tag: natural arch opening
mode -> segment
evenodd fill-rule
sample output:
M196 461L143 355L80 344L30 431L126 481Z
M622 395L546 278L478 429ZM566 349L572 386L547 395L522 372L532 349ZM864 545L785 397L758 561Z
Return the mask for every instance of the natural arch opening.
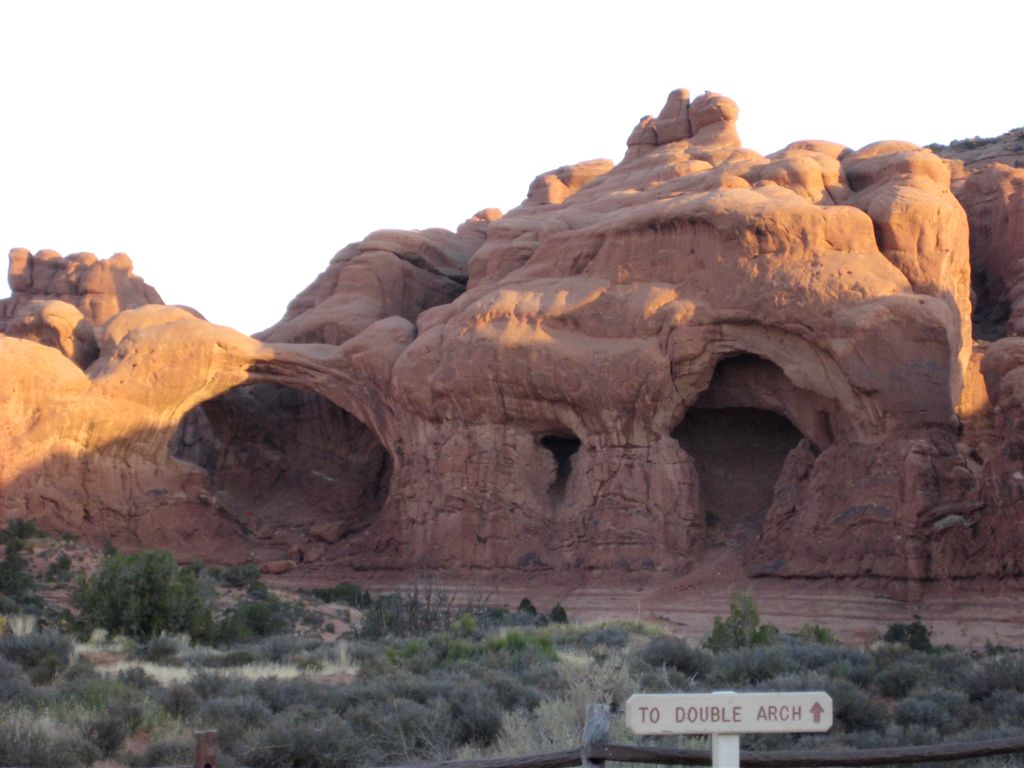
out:
M320 395L277 384L265 383L241 386L192 409L182 421L169 446L172 456L201 466L210 477L212 487L221 505L255 531L264 526L306 530L312 525L325 522L340 523L339 536L366 527L386 501L391 471L389 454L374 434L351 414Z
M785 382L791 391L796 391L780 369L769 361L752 355L743 355L720 361L708 387L689 410L672 435L695 461L700 485L702 506L707 524L727 534L744 538L757 534L773 498L775 484L788 455L804 436L776 405L789 398L778 390L779 382Z
M568 481L572 471L572 456L580 450L581 440L574 435L568 435L546 435L540 438L540 444L551 453L556 463L556 469L554 478L548 492L550 497L557 502L563 499Z

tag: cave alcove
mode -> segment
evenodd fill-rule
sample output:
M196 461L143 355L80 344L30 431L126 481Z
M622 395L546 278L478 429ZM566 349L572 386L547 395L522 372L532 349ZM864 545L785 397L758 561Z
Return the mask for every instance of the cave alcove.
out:
M707 525L728 537L746 540L758 534L773 497L775 484L790 451L805 437L788 417L787 402L800 394L777 365L755 355L743 354L724 359L718 363L710 382L671 434L694 460L697 469L702 509ZM808 418L820 419L820 414L810 414Z
M573 455L577 453L582 445L580 439L572 433L542 435L539 440L540 445L550 453L555 462L555 472L547 493L554 503L560 503L564 498L567 485L573 469Z
M184 416L168 447L172 456L205 469L220 505L251 527L304 528L322 522L341 522L344 533L359 530L371 522L386 501L391 472L390 456L375 435L350 413L318 394L268 382L240 386L195 407Z

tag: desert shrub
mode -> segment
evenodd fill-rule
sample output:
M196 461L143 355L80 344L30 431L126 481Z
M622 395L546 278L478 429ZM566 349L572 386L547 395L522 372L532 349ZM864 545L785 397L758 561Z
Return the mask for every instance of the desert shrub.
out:
M202 657L198 662L200 666L211 668L228 668L244 666L256 663L260 659L251 650L243 649L228 651L222 654L215 654Z
M116 682L140 691L152 690L160 685L156 679L148 674L140 667L130 667L119 671L116 677Z
M166 687L162 687L153 693L161 707L173 717L183 719L190 717L196 709L199 699L198 695L192 687L183 683L173 683Z
M502 713L494 697L478 682L467 679L462 679L447 687L444 694L451 712L451 718L454 729L454 739L458 745L471 744L486 745L494 740L501 727Z
M517 612L524 613L533 616L538 616L538 611L530 599L524 596L517 607Z
M300 710L276 716L236 750L242 762L252 768L349 768L359 764L367 764L361 758L360 743L349 724L333 713L319 713L308 710Z
M127 756L127 764L133 768L155 768L161 766L183 765L191 763L194 757L195 745L194 740L183 739L165 740L151 742L141 754Z
M197 711L196 722L200 729L217 729L219 741L229 750L240 741L247 731L262 727L270 720L273 713L259 697L251 695L219 697L202 702Z
M794 636L780 638L779 644L800 668L819 671L834 670L839 677L851 667L867 666L873 676L874 662L871 654L858 649L848 648L840 645L826 644L810 641Z
M874 680L874 686L881 695L888 698L900 698L904 697L920 684L928 683L931 679L931 672L926 660L916 653L893 662L880 669Z
M61 677L61 683L70 683L87 678L96 678L98 674L94 663L85 656L76 656Z
M705 652L691 647L682 639L670 636L654 637L639 653L639 658L651 667L658 668L665 667L676 671L693 678L705 676L711 668L712 658Z
M905 645L913 650L920 651L932 651L932 646L929 629L918 620L908 624L900 623L891 624L883 637L883 641Z
M595 625L581 629L574 639L574 644L580 648L591 649L598 647L615 648L624 648L629 642L631 633L625 628L620 626L600 625Z
M57 766L72 768L91 764L99 756L98 751L89 741L68 727L47 716L41 716L37 713L18 709L0 711L0 765L28 768L51 768Z
M884 728L887 720L887 714L885 708L866 693L849 682L841 680L832 680L826 684L825 689L833 700L834 719L837 725L847 732L856 731L880 730Z
M796 633L799 638L808 642L826 645L838 645L838 640L832 632L828 628L816 623L807 623Z
M306 638L290 635L276 635L246 646L244 650L251 651L257 658L276 663L281 663L296 655L310 652L322 646L322 641L316 638Z
M234 565L220 571L217 575L218 580L225 586L251 591L255 590L259 591L261 584L260 571L258 566L251 563L240 565Z
M907 698L897 703L893 709L893 720L905 729L917 725L936 729L941 734L954 733L962 728L970 718L970 707L965 693L945 690L934 690Z
M137 647L135 651L136 656L150 662L161 664L166 664L174 660L182 650L182 643L174 637L168 636L158 636Z
M0 562L0 611L13 612L38 605L38 598L34 595L35 585L28 562L23 553L25 546L24 539L10 535L4 546L4 557Z
M553 607L549 615L550 620L555 623L564 624L568 622L568 618L566 610L560 603L556 603Z
M353 731L358 734L366 753L364 758L369 764L382 765L401 764L443 758L457 743L453 735L453 720L451 711L443 699L431 701L429 705L407 698L362 700L343 715Z
M168 551L149 550L127 555L116 554L104 559L94 576L80 582L74 593L74 602L80 609L86 629L101 628L137 639L148 639L163 633L187 633L195 637L208 637L212 628L212 619L209 608L199 594L198 582L194 571L179 569Z
M218 644L232 644L249 641L255 638L267 637L291 629L290 610L282 601L272 597L242 603L217 624L214 634Z
M456 605L456 596L453 591L430 582L415 584L405 590L381 596L370 605L365 612L363 625L359 629L358 636L367 639L391 637L415 637L448 630L460 611Z
M991 714L995 718L996 722L1019 726L1020 723L1024 723L1024 693L1003 689L994 692L984 700L983 705Z
M350 687L333 690L325 686L316 685L301 679L286 679L262 678L253 683L253 692L276 714L284 712L290 708L301 707L320 709L343 709L352 700L348 695Z
M522 681L518 676L499 669L473 670L477 678L492 694L502 710L532 710L543 700L543 695L539 689Z
M190 680L189 684L200 699L207 699L220 695L225 689L229 682L226 677L201 669L195 671Z
M983 658L964 675L964 687L971 701L981 701L991 696L994 692L1005 690L1024 693L1024 653L1015 653L1011 652Z
M109 703L104 710L95 714L80 724L81 733L96 747L102 756L109 756L116 752L128 737L143 723L143 709L139 702L122 700Z
M772 644L779 635L778 629L772 625L761 623L758 610L753 597L750 593L736 593L732 594L729 617L715 617L712 631L705 641L706 647L714 653L756 646Z
M8 522L6 527L0 531L0 543L5 545L13 541L19 541L23 542L29 539L42 536L41 532L33 522L22 518L12 518Z
M69 580L71 576L71 561L69 556L65 553L61 553L54 561L49 564L45 573L45 577L48 581L65 582Z
M0 637L0 656L21 666L34 684L41 684L51 682L68 665L73 645L69 638L54 630L48 630L19 636L9 635Z
M309 589L308 593L323 602L328 603L340 602L358 608L364 608L370 605L372 601L369 592L361 589L358 585L346 582L341 582L331 587Z
M708 678L718 684L737 685L753 685L783 674L797 671L800 667L786 650L780 647L760 647L756 646L721 652L714 657L714 664Z
M0 707L9 704L29 704L36 698L34 690L21 666L4 658L0 658Z

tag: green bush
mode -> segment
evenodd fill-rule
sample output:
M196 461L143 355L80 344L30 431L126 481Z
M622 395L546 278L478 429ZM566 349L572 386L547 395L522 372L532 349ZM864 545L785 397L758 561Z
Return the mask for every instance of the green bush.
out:
M370 762L363 759L359 746L362 740L357 738L350 725L333 713L320 713L310 710L299 710L277 716L236 751L243 764L255 768L349 768Z
M629 644L630 632L623 626L595 625L583 628L572 640L573 644L582 649L591 650L597 648L622 648Z
M70 728L50 718L28 710L11 709L0 711L0 765L27 768L52 768L57 765L63 768L74 768L90 765L99 757L98 750L85 738Z
M19 665L4 658L0 658L0 707L9 704L31 704L36 698L34 690L26 675Z
M0 611L16 611L26 607L38 605L38 600L34 595L35 585L27 560L22 553L25 549L24 539L9 535L4 548L4 558L0 563Z
M230 751L240 742L247 732L261 728L269 722L273 713L260 698L254 695L239 695L241 696L218 697L207 700L200 705L196 718L197 725L201 730L214 729L218 731L219 743L226 749Z
M364 608L370 605L372 601L369 592L361 589L358 585L345 582L341 582L331 587L309 589L308 593L323 602L329 603L340 602L358 608Z
M7 527L0 532L0 543L5 545L14 541L23 542L29 539L42 536L41 532L33 522L20 518L13 518L8 521Z
M761 623L758 610L752 594L735 592L731 597L729 616L725 618L715 617L712 631L705 641L706 647L714 653L761 645L768 645L774 642L780 633L773 625Z
M101 628L137 639L145 640L164 633L186 633L198 638L209 637L213 625L210 609L200 594L196 574L191 570L179 569L168 551L149 550L127 555L115 554L104 559L93 576L80 582L73 596L86 629Z
M796 633L799 638L809 642L825 645L838 645L839 641L829 629L816 623L807 623Z
M885 708L871 698L864 691L850 683L842 680L832 680L826 686L826 690L833 700L834 717L836 724L843 730L848 732L867 731L879 731L885 727L887 716Z
M920 684L930 682L932 678L930 669L926 661L914 654L905 658L897 660L881 669L876 676L874 682L879 693L883 696L889 698L903 698Z
M964 686L970 701L982 701L993 695L994 692L1003 690L1024 693L1024 652L1009 652L984 658L965 674Z
M61 553L58 558L49 564L44 577L49 581L53 581L63 583L68 581L71 577L71 558L65 553Z
M160 664L166 664L174 660L182 650L182 645L176 638L167 636L159 636L151 639L136 649L135 655L147 661Z
M366 610L363 625L359 628L358 636L366 639L415 637L448 630L457 616L465 611L457 609L455 592L427 581L425 584L415 584L405 590L379 597Z
M117 701L108 704L101 713L97 713L81 724L80 728L82 733L99 751L102 756L109 756L115 753L129 736L141 725L143 718L143 711L139 702Z
M242 603L217 624L213 634L217 644L228 645L270 636L288 630L291 626L290 611L284 603L276 598L271 597Z
M908 624L898 623L890 624L883 638L884 641L893 643L906 645L913 650L927 652L933 649L930 637L930 630L918 620Z
M251 563L240 565L233 565L219 572L218 577L219 581L226 586L234 588L243 588L249 591L257 590L261 587L260 571L258 566Z
M708 654L698 649L692 648L682 639L670 636L654 637L639 653L639 657L651 667L672 669L692 678L704 677L711 668L712 660Z
M549 615L550 620L555 623L559 623L564 624L568 622L568 618L566 610L560 603L556 603L553 607Z
M714 665L708 677L717 684L733 686L754 685L780 675L798 672L800 667L791 654L781 647L755 646L720 652L714 657Z
M155 695L160 706L172 716L181 719L189 718L196 709L199 701L198 696L193 688L183 683L172 683L168 687L159 689Z
M538 611L530 599L525 597L521 600L516 612L524 613L533 616L538 616Z
M49 683L66 668L70 660L73 644L69 638L54 630L48 630L20 636L0 636L0 656L21 666L34 684Z

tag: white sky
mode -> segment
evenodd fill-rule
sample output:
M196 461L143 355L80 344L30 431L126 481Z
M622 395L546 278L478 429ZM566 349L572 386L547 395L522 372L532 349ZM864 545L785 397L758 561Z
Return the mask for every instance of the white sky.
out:
M338 249L378 228L454 227L482 207L514 208L537 173L599 156L620 160L630 131L641 116L658 113L670 89L715 90L738 101L743 143L766 154L800 138L826 138L856 147L887 137L923 143L997 134L1024 124L1021 31L1024 3L1011 2L682 2L408 2L143 2L0 0L0 247L130 254L139 273L170 303L193 305L209 319L250 333L276 322L290 299L317 276Z

